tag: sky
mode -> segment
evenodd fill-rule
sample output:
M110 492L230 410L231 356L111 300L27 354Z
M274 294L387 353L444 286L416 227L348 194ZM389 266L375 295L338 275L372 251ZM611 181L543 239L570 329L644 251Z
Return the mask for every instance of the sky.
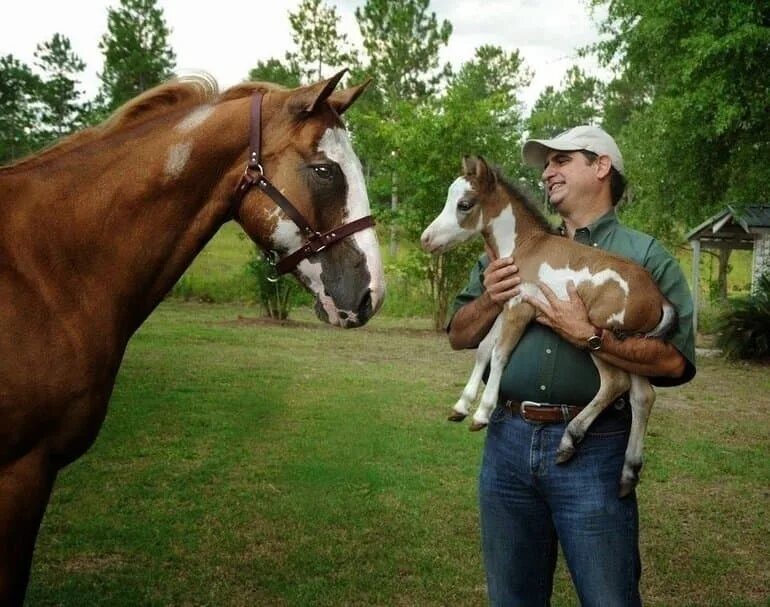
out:
M558 87L568 69L576 63L591 74L607 78L592 60L578 58L577 49L598 39L598 28L584 0L432 0L430 6L440 20L449 20L454 27L448 46L441 52L441 62L451 62L455 69L473 57L474 49L484 44L497 45L510 52L517 48L534 75L532 83L523 93L523 104L529 109L547 85ZM288 13L296 10L301 0L217 0L213 2L198 2L191 0L158 0L171 31L169 43L177 55L177 71L204 70L213 74L222 89L242 81L256 64L272 57L283 58L286 51L293 49ZM57 32L69 38L75 52L88 64L81 83L89 97L97 91L103 58L97 44L107 29L107 9L119 6L119 0L23 0L14 3L13 10L5 11L0 22L0 56L10 54L33 67L36 45L48 40ZM327 5L337 7L341 28L351 42L357 43L361 40L353 11L366 0L326 0Z

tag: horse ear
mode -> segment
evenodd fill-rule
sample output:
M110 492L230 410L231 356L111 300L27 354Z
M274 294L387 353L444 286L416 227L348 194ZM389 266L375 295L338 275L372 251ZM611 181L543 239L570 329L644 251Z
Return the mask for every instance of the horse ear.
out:
M324 102L329 98L339 82L347 71L347 69L343 69L332 77L309 86L298 89L294 95L290 102L290 106L295 113L299 115L309 115L315 112L320 106Z
M358 98L368 87L372 81L372 77L363 82L362 84L339 91L337 91L330 95L329 100L330 104L340 116L358 99Z
M475 172L478 183L484 186L488 190L493 189L496 183L496 176L494 170L491 169L483 157L478 156L475 165Z

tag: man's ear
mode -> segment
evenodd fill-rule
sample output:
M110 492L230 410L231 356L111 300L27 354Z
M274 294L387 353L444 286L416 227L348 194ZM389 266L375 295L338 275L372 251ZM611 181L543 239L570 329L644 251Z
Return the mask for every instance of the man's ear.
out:
M601 155L596 158L597 174L597 178L603 179L609 175L612 167L611 160L608 155Z

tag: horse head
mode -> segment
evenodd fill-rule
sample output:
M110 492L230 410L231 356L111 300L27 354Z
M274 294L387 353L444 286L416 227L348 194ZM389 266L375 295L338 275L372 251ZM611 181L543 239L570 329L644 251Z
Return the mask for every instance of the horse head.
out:
M384 276L361 164L353 149L341 116L367 87L367 83L334 92L345 71L327 80L290 90L274 88L267 89L260 101L252 101L252 136L247 163L242 162L258 173L254 178L248 176L249 168L240 184L257 185L245 192L235 210L235 218L260 248L291 261L283 271L291 271L316 297L315 311L321 320L344 327L356 327L365 324L381 306L384 294ZM254 151L254 129L262 129L257 136L257 148L261 137L263 149ZM254 104L262 102L261 116L255 113Z

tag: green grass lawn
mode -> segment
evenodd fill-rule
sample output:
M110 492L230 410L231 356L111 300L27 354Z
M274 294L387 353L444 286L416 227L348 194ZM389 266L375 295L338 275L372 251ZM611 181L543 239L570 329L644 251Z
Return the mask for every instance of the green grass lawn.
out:
M100 438L86 455L61 473L39 537L27 602L31 606L135 606L139 605L290 606L480 606L486 603L477 536L476 477L483 435L443 421L472 367L472 352L451 352L444 336L429 331L430 320L378 317L365 328L347 332L322 325L301 309L292 324L270 324L258 319L255 308L232 305L204 305L172 301L163 304L131 341ZM770 377L769 368L705 359L694 382L682 388L661 390L651 421L646 466L639 492L642 515L643 593L647 606L768 606L768 524ZM559 566L554 607L576 605L565 569Z

